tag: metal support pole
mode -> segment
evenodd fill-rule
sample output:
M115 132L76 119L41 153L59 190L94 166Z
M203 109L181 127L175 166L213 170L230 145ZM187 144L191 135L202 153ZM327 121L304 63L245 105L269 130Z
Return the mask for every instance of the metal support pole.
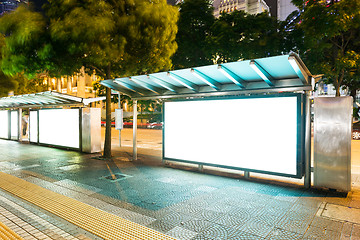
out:
M244 175L245 179L250 179L250 172L246 171L245 170Z
M133 160L137 160L137 100L134 100L133 103Z
M79 111L79 151L82 152L83 145L82 132L83 134L82 123L82 117L83 111L81 110L83 110L80 106Z
M310 188L311 186L311 108L310 95L310 91L307 91L306 94L305 98L306 98L304 102L305 102L305 143L304 141L305 147L305 169L304 184L305 188Z
M121 109L121 105L120 98L121 96L119 91L118 94L118 108ZM119 129L119 147L121 147L121 129Z
M11 124L12 126L11 121L11 110L8 110L8 140L12 139L11 138Z

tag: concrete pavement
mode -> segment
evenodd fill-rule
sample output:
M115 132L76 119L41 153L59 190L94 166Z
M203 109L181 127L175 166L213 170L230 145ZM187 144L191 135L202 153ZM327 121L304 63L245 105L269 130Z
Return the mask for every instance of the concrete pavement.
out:
M253 174L251 181L244 179L241 172L227 171L220 174L213 168L205 168L205 173L196 172L196 166L182 166L172 163L165 167L161 165L161 148L157 149L161 142L161 130L139 130L139 160L131 163L132 153L131 149L132 137L131 129L124 129L123 134L123 148L118 148L117 136L113 134L113 160L103 160L95 155L86 154L8 141L0 140L0 171L7 173L37 185L110 213L174 237L178 239L360 239L360 141L353 141L353 192L345 196L330 192L301 188L301 182L282 178ZM0 192L0 216L0 221L10 221L10 225L26 239L100 239L96 236L27 202L21 201L4 190ZM20 227L26 222L29 226ZM10 214L16 216L11 219ZM56 231L50 227L57 227Z

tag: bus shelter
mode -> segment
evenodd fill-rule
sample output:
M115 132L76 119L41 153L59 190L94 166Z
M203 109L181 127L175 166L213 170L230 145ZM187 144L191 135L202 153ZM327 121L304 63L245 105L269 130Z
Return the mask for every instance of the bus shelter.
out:
M24 134L26 137L26 141L36 144L52 146L77 150L92 153L101 151L101 114L100 109L86 107L92 102L103 100L105 98L92 98L86 99L51 91L45 92L0 98L0 138L8 140L24 141ZM26 108L27 116L23 114Z
M119 78L101 81L101 84L131 97L134 104L134 123L137 123L137 100L158 99L164 99L163 114L163 160L198 164L200 169L205 165L241 170L248 176L250 172L255 172L301 179L304 177L304 183L306 187L310 187L311 181L310 177L311 139L310 106L309 95L312 88L312 75L297 54L279 56L218 64L143 75ZM133 159L137 159L136 140L137 124L133 124Z

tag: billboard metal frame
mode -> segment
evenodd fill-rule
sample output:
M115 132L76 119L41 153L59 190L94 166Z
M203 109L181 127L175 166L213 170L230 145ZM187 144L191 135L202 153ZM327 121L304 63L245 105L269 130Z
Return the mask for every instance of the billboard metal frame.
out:
M305 144L305 126L306 122L305 115L305 94L301 93L285 93L281 94L262 95L240 96L236 96L216 98L200 98L184 100L185 99L180 99L166 102L174 102L205 101L217 100L240 99L269 98L276 98L296 96L297 98L297 142L296 165L296 174L294 175L253 169L234 167L226 165L206 163L186 160L182 159L166 158L165 155L165 142L166 120L166 112L164 109L163 114L164 121L163 130L163 138L162 155L163 161L171 161L187 163L194 164L201 166L210 166L230 169L239 170L247 172L253 172L272 175L294 178L300 179L304 176L305 172L305 152L304 148Z

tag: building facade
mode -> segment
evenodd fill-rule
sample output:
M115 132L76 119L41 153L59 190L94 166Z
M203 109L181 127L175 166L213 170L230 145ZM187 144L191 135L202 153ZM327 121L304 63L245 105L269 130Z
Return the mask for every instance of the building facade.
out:
M278 20L283 21L294 11L298 10L298 8L293 4L292 4L291 0L278 0L277 9L277 16Z
M12 11L17 8L19 4L24 3L28 4L28 1L26 0L0 0L0 15L2 15L7 12Z
M269 7L264 0L221 0L214 2L214 13L215 17L219 17L223 12L230 13L236 10L240 11L241 10L246 12L250 14L257 14L266 11L270 12L270 8Z
M93 89L93 83L98 80L96 74L89 75L85 73L84 68L82 68L80 72L71 76L65 76L58 78L54 78L47 76L45 74L39 77L43 79L43 85L47 86L47 90L51 91L55 91L83 98L88 98L95 97L95 93Z

